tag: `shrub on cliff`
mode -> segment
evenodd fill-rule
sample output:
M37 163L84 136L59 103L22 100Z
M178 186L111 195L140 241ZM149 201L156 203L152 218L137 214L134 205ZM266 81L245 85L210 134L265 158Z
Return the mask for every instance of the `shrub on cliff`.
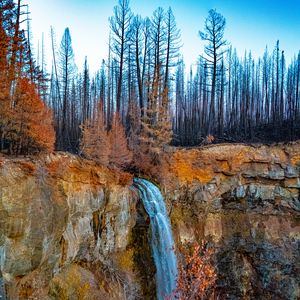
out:
M201 300L206 298L214 285L216 278L216 272L215 268L212 263L213 250L211 248L207 248L204 243L199 244L195 242L193 245L189 245L181 249L182 260L179 264L178 269L177 287L174 293L175 298L181 300Z

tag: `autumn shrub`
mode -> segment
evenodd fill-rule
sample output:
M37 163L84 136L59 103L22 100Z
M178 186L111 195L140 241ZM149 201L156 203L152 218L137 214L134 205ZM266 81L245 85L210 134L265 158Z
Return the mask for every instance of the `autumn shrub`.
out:
M175 299L184 300L202 300L207 298L213 287L215 283L216 279L216 270L213 264L213 257L214 251L212 248L208 248L204 242L200 243L189 244L184 247L180 248L181 256L181 262L179 263L178 270L177 287L173 294Z
M151 170L153 169L153 160L151 156L151 154L147 148L147 145L143 144L137 144L133 150L133 163L136 168L146 174L151 174Z
M163 182L167 179L170 174L170 161L171 155L162 149L157 153L152 152L146 144L141 143L134 149L133 164L135 170L138 170L138 172L156 180L156 181Z
M54 174L58 172L57 171L59 168L61 164L59 160L52 160L54 161L49 161L51 162L47 163L47 169L50 174Z

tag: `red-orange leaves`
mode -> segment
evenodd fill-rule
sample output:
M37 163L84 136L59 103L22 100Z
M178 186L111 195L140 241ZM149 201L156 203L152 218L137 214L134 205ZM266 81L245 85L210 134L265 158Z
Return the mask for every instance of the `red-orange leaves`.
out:
M8 128L7 140L10 142L10 151L16 154L24 154L33 153L41 151L53 151L55 139L55 134L52 122L52 112L40 98L35 90L35 86L25 78L17 80L16 89L12 103L12 113L10 122Z
M175 298L182 300L200 300L205 299L208 293L214 285L216 278L216 272L215 268L212 263L212 258L214 251L210 248L206 248L204 242L200 245L197 243L195 243L189 247L185 247L181 250L182 256L182 261L179 265L178 271L177 286L175 293Z
M82 132L82 137L80 145L81 151L88 159L93 159L103 165L107 166L109 162L109 158L110 148L109 142L104 120L103 108L99 101L97 108L96 118L92 121L88 120L81 126Z
M106 126L105 126L103 110L101 104L98 104L97 114L94 120L88 120L85 124L81 126L82 130L82 137L80 146L81 150L85 157L96 161L105 166L113 167L119 169L126 169L132 161L132 152L128 148L128 143L124 128L117 113L114 114L111 129L107 134Z
M128 148L128 142L126 137L125 130L117 113L115 113L113 119L112 127L109 133L109 137L111 149L109 159L111 165L121 169L127 168L126 167L131 163L132 159L132 153Z

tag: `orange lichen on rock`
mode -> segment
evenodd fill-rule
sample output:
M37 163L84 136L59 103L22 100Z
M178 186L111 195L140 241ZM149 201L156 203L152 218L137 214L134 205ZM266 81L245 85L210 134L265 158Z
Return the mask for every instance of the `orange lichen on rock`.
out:
M299 154L292 156L290 160L292 165L300 165L300 154Z
M194 179L202 183L206 183L210 182L213 178L213 173L211 168L200 168L194 165L193 166L193 162L197 160L197 151L179 151L174 154L173 161L172 166L171 164L172 171L178 178L181 182L191 183Z
M199 148L187 149L178 149L173 153L169 172L178 178L179 182L186 183L190 183L194 181L198 181L203 184L210 182L217 175L222 173L226 176L233 176L237 174L241 174L246 170L252 170L257 171L261 170L262 175L267 176L273 176L268 173L274 171L269 168L275 167L284 169L289 163L293 166L300 165L300 148L298 144L292 145L276 145L272 146L260 145L227 144L221 145L212 145Z
M47 171L51 174L57 174L57 173L59 169L60 167L61 169L62 163L62 162L58 160L53 160L48 163L47 164Z

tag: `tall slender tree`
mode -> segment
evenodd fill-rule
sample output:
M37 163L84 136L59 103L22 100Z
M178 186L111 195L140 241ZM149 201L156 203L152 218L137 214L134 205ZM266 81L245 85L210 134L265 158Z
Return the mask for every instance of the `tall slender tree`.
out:
M132 15L129 5L129 0L119 0L119 5L114 7L114 16L109 19L111 29L113 34L112 39L113 40L112 49L116 55L118 63L118 79L117 83L116 104L116 111L120 114L121 102L122 86L123 80L124 62L124 58L129 38L129 31L130 23Z
M129 149L128 146L128 142L126 137L125 130L118 113L115 113L113 117L112 126L112 127L109 133L110 148L109 161L110 165L119 169L124 169L129 166L132 160L132 153Z
M110 145L107 132L105 125L105 118L101 101L97 105L96 119L92 120L88 119L81 125L82 132L82 136L80 144L80 150L83 155L89 159L93 159L105 166L108 166L109 161L110 149Z
M61 131L58 137L58 147L62 149L67 149L70 151L74 150L74 146L72 145L69 137L70 129L70 121L68 112L70 107L70 93L71 83L75 75L75 69L74 54L72 46L72 42L69 28L66 28L63 35L60 46L59 53L59 62L60 80L62 96L62 120Z
M200 38L208 43L205 47L204 51L206 55L205 60L206 58L207 65L210 71L211 81L211 91L210 108L208 124L208 132L213 134L213 127L216 121L216 98L215 100L217 81L219 80L220 76L218 69L223 57L225 52L224 47L227 43L224 37L224 33L226 22L224 17L215 10L213 9L209 11L208 17L205 22L204 32L199 32Z

